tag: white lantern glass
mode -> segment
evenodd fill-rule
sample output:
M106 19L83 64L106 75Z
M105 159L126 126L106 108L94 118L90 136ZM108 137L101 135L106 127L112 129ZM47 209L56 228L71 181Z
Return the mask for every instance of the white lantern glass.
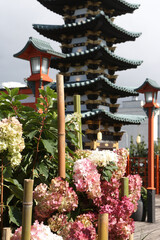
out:
M48 58L43 58L42 61L42 73L47 74L48 72L49 62Z
M33 74L40 73L40 57L34 57L36 58L31 58L31 64L32 72Z
M152 92L147 92L145 93L146 99L146 101L147 103L152 102Z

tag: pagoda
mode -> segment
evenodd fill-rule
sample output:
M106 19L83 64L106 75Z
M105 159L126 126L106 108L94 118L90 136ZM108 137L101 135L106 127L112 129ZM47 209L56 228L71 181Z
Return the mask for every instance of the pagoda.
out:
M70 0L37 0L44 6L50 10L63 16L64 21L64 25L54 25L34 24L33 28L44 36L53 40L61 43L61 48L65 58L58 58L51 62L51 67L58 69L64 78L66 113L70 113L74 111L73 100L73 95L77 94L81 95L82 129L84 134L83 141L84 148L98 148L102 149L107 148L113 148L118 146L118 142L121 138L123 134L121 127L127 124L140 124L145 118L141 116L125 115L117 113L118 107L117 100L122 97L137 96L137 92L132 88L122 87L116 85L117 76L115 71L122 71L135 68L141 65L142 61L131 60L120 57L115 54L116 44L123 43L127 41L133 41L142 34L130 32L114 24L114 18L123 14L132 13L140 6L137 4L130 4L123 0L78 0L74 1ZM55 84L52 84L51 88L56 89ZM99 132L101 136L97 138Z

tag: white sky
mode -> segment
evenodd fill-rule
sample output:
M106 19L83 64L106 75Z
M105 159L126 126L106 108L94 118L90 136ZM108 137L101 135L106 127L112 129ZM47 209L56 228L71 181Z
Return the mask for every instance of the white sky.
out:
M35 0L7 0L3 1L0 1L0 27L1 31L0 44L0 67L1 77L0 84L3 82L14 81L23 83L25 78L29 77L30 73L30 67L28 61L21 60L13 57L13 55L21 50L27 42L30 36L50 42L55 51L60 51L60 43L52 41L40 35L32 28L32 24L36 23L39 24L63 24L62 17L48 10ZM116 54L122 57L135 60L142 60L144 61L142 65L136 69L118 72L119 76L117 79L117 84L123 86L132 86L139 87L144 82L146 78L150 78L156 81L160 84L160 29L159 25L160 21L160 0L128 0L128 2L141 4L140 8L133 13L122 16L116 18L115 23L127 30L134 32L142 32L142 35L134 42L128 42L123 44L117 45ZM50 78L55 78L56 71L54 70L50 71Z

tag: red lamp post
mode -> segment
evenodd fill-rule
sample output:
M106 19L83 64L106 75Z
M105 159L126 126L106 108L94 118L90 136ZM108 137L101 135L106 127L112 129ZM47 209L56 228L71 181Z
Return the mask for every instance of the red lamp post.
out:
M28 82L28 87L30 87L35 97L35 104L37 101L38 96L39 98L39 88L43 89L45 85L52 81L48 74L49 74L49 70L51 59L64 57L64 55L60 53L55 52L52 48L49 43L35 38L30 37L29 40L25 46L21 51L16 54L13 56L22 59L30 61L31 75L27 80Z
M157 96L159 89L160 91L160 86L154 81L150 79L146 79L146 80L139 88L135 89L136 91L140 93L144 93L145 97L145 103L143 107L146 111L148 118L148 185L147 192L148 212L148 222L150 222L154 223L155 221L155 196L154 177L154 114L155 110L159 108L159 106L157 103Z

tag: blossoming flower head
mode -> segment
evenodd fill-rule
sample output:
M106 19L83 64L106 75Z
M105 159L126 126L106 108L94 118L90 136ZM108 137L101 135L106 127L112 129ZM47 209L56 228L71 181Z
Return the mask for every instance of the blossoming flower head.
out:
M117 163L118 162L118 158L117 154L112 151L107 150L104 150L100 151L92 151L91 155L88 156L88 159L98 166L100 167L104 167L108 165L111 162Z
M63 238L62 237L52 233L49 227L49 226L43 224L43 222L39 224L38 220L37 222L36 220L33 225L31 227L31 238L29 239L34 240L63 240ZM22 231L22 227L21 227L17 229L16 230L14 234L11 238L11 240L21 240Z
M20 152L24 149L24 140L22 137L22 126L18 120L14 117L10 117L12 118L6 118L1 120L0 123L0 152L8 151L8 156L7 154L8 159L11 163L11 167L15 167L20 164L21 160L21 156Z

